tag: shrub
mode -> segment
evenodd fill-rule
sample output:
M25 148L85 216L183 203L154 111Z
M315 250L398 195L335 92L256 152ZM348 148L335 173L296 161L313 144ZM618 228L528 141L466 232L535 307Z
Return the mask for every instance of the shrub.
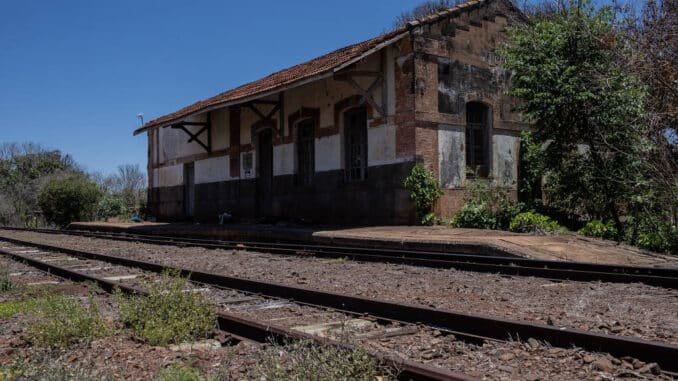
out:
M161 281L150 286L148 296L124 296L120 291L116 292L115 296L118 303L121 321L138 335L152 345L166 345L172 343L179 343L207 337L216 328L216 313L213 308L200 293L185 292L188 282L173 272L165 272L162 276Z
M584 227L577 231L578 234L587 236L613 240L617 238L617 230L613 221L608 221L606 224L599 220L593 220L588 222Z
M535 233L541 234L558 232L564 229L556 222L552 220L548 217L534 212L525 212L519 214L511 221L509 229L514 232Z
M422 220L422 224L427 224L424 222L430 222L430 218L425 221L439 198L443 194L439 184L433 173L420 164L416 164L412 169L408 177L404 180L403 185L410 193L410 197L415 203L417 217Z
M107 221L110 217L124 216L130 214L126 206L125 207L125 202L122 197L106 195L98 202L96 209L96 218L101 219Z
M666 252L670 254L678 254L678 228L674 227L666 227L660 228L654 231L644 231L638 233L637 245L641 248L657 252Z
M46 220L51 223L64 227L74 221L91 219L98 201L101 197L101 193L97 185L93 183L81 176L74 176L63 179L52 180L43 188L38 197L38 203Z
M637 217L629 219L626 228L624 239L628 244L635 245L644 249L659 252L665 252L671 254L678 254L678 226L668 224L658 213L644 213Z
M309 342L301 341L282 346L271 346L261 354L255 372L255 379L288 381L305 380L359 380L370 381L379 379L386 380L395 379L395 370L381 365L374 358L362 350L350 351L330 346L319 346Z
M498 229L508 229L510 222L516 215L522 211L523 207L523 203L517 203L510 198L508 189L494 185L490 180L476 180L467 183L467 201L460 211L454 215L451 226L461 228Z
M486 206L486 204L482 203L468 202L462 207L463 208L452 217L451 227L464 228L493 229L497 229L497 221L496 217Z
M65 348L73 344L90 342L95 339L106 335L108 330L94 301L90 298L88 306L84 306L73 299L68 298L62 295L50 295L35 301L31 309L38 317L28 328L29 341L37 346L51 348Z

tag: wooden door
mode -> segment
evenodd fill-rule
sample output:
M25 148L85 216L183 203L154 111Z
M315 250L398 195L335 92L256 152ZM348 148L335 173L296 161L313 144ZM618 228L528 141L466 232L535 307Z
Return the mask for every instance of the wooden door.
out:
M194 218L195 198L195 190L194 163L185 163L184 166L184 211L186 218Z
M273 156L272 133L272 129L267 129L258 133L257 162L257 189L258 211L258 216L270 216L272 207L273 169Z
M345 140L345 149L346 181L357 181L367 179L367 114L365 108L361 107L345 111L344 118Z

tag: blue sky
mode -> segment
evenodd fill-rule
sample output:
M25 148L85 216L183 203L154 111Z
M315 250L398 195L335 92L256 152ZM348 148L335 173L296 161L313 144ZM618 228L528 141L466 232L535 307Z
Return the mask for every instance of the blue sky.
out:
M301 1L130 1L126 0L108 1L75 0L50 1L2 0L0 6L0 142L32 141L69 153L89 171L113 172L120 163L140 163L144 168L146 161L146 136L132 137L132 131L139 123L136 114L143 112L147 121L198 100L348 44L377 35L390 26L396 14L418 3L412 0L383 0L373 1L343 0L339 2Z
M289 0L229 1L124 0L108 1L74 0L2 0L0 7L0 142L35 142L70 154L89 171L113 172L119 164L130 163L146 164L146 136L132 137L132 131L140 124L136 116L141 111L147 120L170 112L196 101L340 47L377 35L390 27L394 18L404 10L413 8L420 0L353 0L331 1Z

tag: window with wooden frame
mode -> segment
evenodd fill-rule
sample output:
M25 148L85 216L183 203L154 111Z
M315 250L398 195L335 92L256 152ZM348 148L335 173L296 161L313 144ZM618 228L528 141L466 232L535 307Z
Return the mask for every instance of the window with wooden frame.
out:
M349 109L344 114L345 147L346 181L359 181L367 178L367 113L364 107Z
M489 130L490 116L489 108L484 104L477 102L470 102L466 104L466 136L465 140L466 146L466 157L467 177L487 177L489 173Z
M315 123L313 119L309 118L302 121L296 124L297 134L297 179L299 185L307 185L312 183L315 170Z

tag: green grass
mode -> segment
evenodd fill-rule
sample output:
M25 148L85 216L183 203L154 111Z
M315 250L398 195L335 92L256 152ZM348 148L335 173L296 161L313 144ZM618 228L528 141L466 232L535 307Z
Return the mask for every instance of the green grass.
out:
M209 337L216 327L216 313L214 308L201 294L192 292L184 292L188 285L187 280L172 273L164 273L160 282L150 286L148 296L125 296L120 292L116 292L115 297L119 307L120 320L148 343L152 345L165 345L196 340Z
M255 379L288 381L309 380L344 380L371 381L379 379L386 380L392 380L396 378L397 370L378 363L371 355L361 350L350 351L330 346L321 346L308 342L301 341L281 346L275 345L269 347L261 354L254 373Z
M206 378L201 376L198 370L188 367L181 367L176 365L172 365L172 366L162 369L155 378L156 381L218 381L218 378L212 377L208 377Z
M59 295L49 295L43 298L27 301L30 311L37 318L29 324L27 331L29 341L37 347L52 348L66 348L74 344L90 342L97 338L105 336L109 333L109 329L104 322L96 304L90 297L87 307L74 299Z
M0 366L0 381L38 380L43 381L70 381L74 380L83 381L107 381L116 379L104 369L95 370L90 367L84 367L78 364L73 364L49 351L36 351L29 357L19 357L11 364Z
M33 301L18 300L20 301L9 301L0 303L0 320L8 318L20 313L29 312L33 305Z

